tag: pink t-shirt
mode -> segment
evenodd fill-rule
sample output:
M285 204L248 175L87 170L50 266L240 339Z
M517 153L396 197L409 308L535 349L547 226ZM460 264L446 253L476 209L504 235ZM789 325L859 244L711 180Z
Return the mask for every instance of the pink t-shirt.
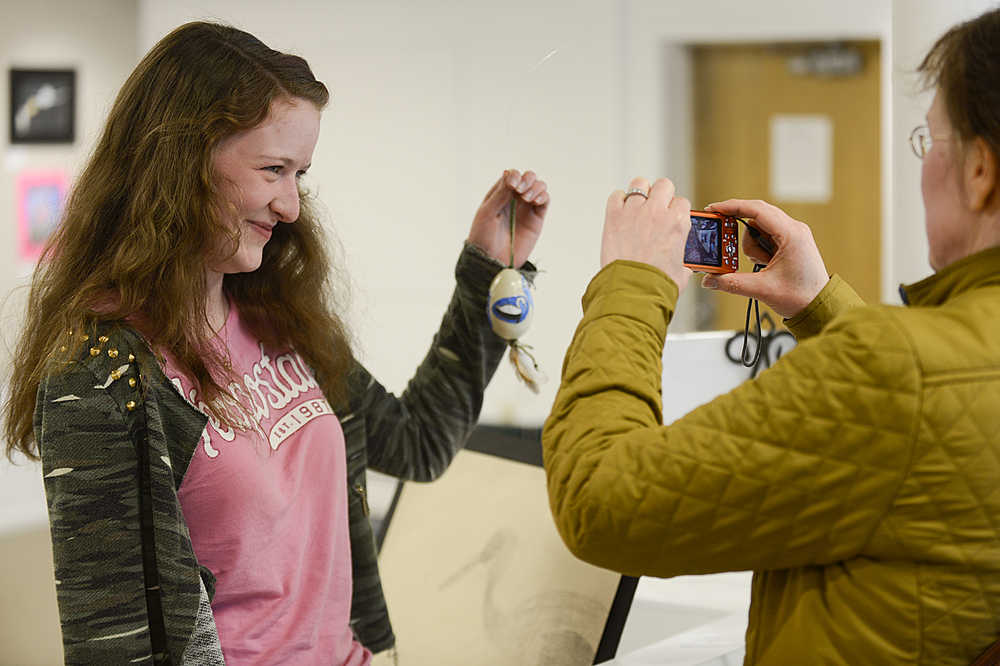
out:
M245 413L230 407L230 414L245 426L241 429L226 428L211 414L188 378L179 372L168 357L164 370L186 399L211 417L182 482L179 495L197 559L218 578L212 608L226 664L321 664L368 665L372 654L355 640L349 626L352 585L351 560L348 523L345 447L342 429L306 364L297 354L265 349L243 326L234 306L218 339L228 346L234 375L241 382L229 384L229 392L247 408Z

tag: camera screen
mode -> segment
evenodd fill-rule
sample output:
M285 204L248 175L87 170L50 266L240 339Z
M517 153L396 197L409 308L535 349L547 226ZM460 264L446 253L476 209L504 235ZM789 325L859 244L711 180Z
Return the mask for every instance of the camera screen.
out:
M709 266L722 266L721 239L721 219L691 216L691 228L686 243L684 259L685 263Z

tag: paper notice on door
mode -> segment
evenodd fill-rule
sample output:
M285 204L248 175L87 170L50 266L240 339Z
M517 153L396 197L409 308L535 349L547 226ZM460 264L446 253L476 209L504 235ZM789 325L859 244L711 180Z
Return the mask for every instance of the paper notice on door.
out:
M828 203L832 197L833 159L833 129L831 119L825 115L806 115L776 114L771 117L770 127L771 145L770 174L770 195L775 202Z

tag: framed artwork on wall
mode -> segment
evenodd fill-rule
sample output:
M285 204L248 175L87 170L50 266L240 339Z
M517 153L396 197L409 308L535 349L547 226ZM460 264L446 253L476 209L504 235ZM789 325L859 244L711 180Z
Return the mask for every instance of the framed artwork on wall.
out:
M10 94L9 132L11 144L55 143L72 143L75 138L75 120L76 72L72 69L50 70L13 68L9 72Z
M26 171L19 173L16 180L17 214L18 256L21 261L34 262L39 258L46 242L58 226L63 213L68 187L68 175L63 170L49 170L47 171Z

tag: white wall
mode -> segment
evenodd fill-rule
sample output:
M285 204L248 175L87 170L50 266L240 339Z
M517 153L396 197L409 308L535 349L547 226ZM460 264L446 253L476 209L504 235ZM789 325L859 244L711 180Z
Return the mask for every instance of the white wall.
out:
M24 283L32 267L14 262L16 244L15 185L17 174L25 169L67 169L71 178L87 156L115 94L136 62L136 8L134 0L48 0L32 3L0 0L0 70L4 79L0 89L0 107L4 113L0 136L0 247L7 248L0 263L0 369L6 374L8 354L14 353L12 336L20 322L20 309L25 297ZM7 71L10 67L29 68L75 68L77 72L76 109L76 142L70 145L10 145L8 128L9 88ZM0 532L45 522L44 502L36 466L23 464L12 467L0 455Z

